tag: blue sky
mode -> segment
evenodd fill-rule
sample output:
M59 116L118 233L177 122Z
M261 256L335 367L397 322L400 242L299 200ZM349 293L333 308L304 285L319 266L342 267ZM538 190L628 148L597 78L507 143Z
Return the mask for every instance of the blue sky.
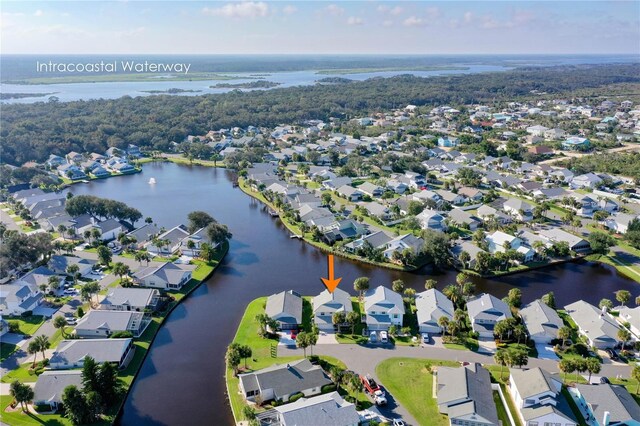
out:
M452 1L442 2L408 1L391 2L362 0L345 2L285 1L200 2L196 1L83 1L3 1L1 5L1 47L3 53L122 53L201 53L205 54L254 53L352 53L481 54L504 53L554 54L571 53L640 53L640 1Z

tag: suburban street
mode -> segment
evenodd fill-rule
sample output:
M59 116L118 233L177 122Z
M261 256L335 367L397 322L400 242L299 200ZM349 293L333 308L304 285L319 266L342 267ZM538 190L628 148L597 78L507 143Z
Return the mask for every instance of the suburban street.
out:
M492 355L485 355L470 351L449 349L432 345L426 345L418 347L385 345L329 344L320 344L313 347L313 354L331 356L339 359L345 363L348 369L352 370L359 374L370 374L377 381L384 386L384 382L380 381L375 372L376 365L387 359L402 357L447 360L459 362L474 362L493 365L495 362ZM414 426L419 424L402 405L394 403L392 395L388 396L389 404L385 407L378 407L382 414L391 418L400 417ZM624 364L613 365L607 357L603 362L600 375L604 376L613 377L620 375L624 377L629 377L631 368ZM559 372L556 361L533 358L529 358L528 368L540 367L552 372ZM278 346L278 356L302 356L302 350Z

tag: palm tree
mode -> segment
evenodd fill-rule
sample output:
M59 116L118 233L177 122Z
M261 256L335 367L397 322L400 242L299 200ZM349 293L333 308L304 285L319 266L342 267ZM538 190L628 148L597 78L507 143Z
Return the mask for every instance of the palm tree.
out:
M427 279L425 282L425 289L427 290L435 288L437 284L437 281L432 279Z
M65 319L62 315L59 315L54 318L53 323L54 328L59 329L60 329L63 336L64 337L66 337L65 328L67 324L66 320Z
M29 343L27 349L28 354L33 354L34 356L33 365L32 363L32 368L35 368L36 364L37 355L40 351L38 344L35 339L32 339Z
M50 348L51 344L47 336L45 335L40 335L35 338L34 341L36 341L39 350L42 354L44 360L46 358L45 351Z
M58 231L61 235L64 241L65 237L65 232L67 232L67 228L64 224L60 224L57 228Z
M506 366L508 362L508 354L505 349L498 349L494 355L494 360L497 364L501 366L500 377L502 381L503 375L504 366Z
M438 319L438 324L442 329L443 334L446 335L448 327L450 322L448 318L445 316L443 316Z
M458 305L461 299L461 293L459 288L455 285L448 285L443 289L443 293L446 297L450 299L454 305Z

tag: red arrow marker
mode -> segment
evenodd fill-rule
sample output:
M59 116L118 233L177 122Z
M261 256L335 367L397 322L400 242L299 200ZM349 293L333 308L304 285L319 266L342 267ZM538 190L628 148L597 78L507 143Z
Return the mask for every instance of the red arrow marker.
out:
M328 274L329 278L321 278L322 282L326 286L327 290L331 293L336 289L342 278L334 278L334 255L328 255Z

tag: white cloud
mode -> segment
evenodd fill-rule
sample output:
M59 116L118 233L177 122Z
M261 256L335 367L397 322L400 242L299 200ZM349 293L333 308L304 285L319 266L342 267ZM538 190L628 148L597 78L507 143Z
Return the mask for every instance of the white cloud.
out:
M139 27L134 29L119 31L117 31L113 34L117 37L123 38L127 38L137 36L139 36L146 32L146 28L144 27Z
M264 2L259 2L247 1L249 2L234 3L230 3L218 8L211 8L205 7L202 11L203 14L213 16L220 16L228 18L254 18L267 16L270 7Z
M43 12L41 9L39 9L34 12L34 16L38 17L43 16L44 13Z
M341 15L344 13L344 8L340 7L335 4L329 4L325 9L325 11L332 15L336 16Z
M353 26L361 25L364 23L363 19L358 17L349 17L347 20L347 24L350 25L355 25Z
M384 21L383 21L382 25L385 27L389 27L393 25L394 23L394 22L390 20L386 20Z
M397 6L393 8L388 12L392 15L396 16L402 13L403 12L403 8L399 6Z
M441 16L441 12L439 8L437 7L430 7L428 8L427 9L427 17L431 20L435 20Z
M403 21L403 25L411 27L416 26L422 26L426 24L426 22L421 18L419 18L414 16L410 16L410 17L406 19Z
M464 23L468 24L472 22L473 18L473 13L469 11L468 11L464 14L463 19Z
M294 13L298 10L295 6L291 5L287 5L282 10L284 14L289 15L293 14Z
M4 17L23 17L24 15L24 13L18 12L14 13L10 12L2 12L1 16Z

